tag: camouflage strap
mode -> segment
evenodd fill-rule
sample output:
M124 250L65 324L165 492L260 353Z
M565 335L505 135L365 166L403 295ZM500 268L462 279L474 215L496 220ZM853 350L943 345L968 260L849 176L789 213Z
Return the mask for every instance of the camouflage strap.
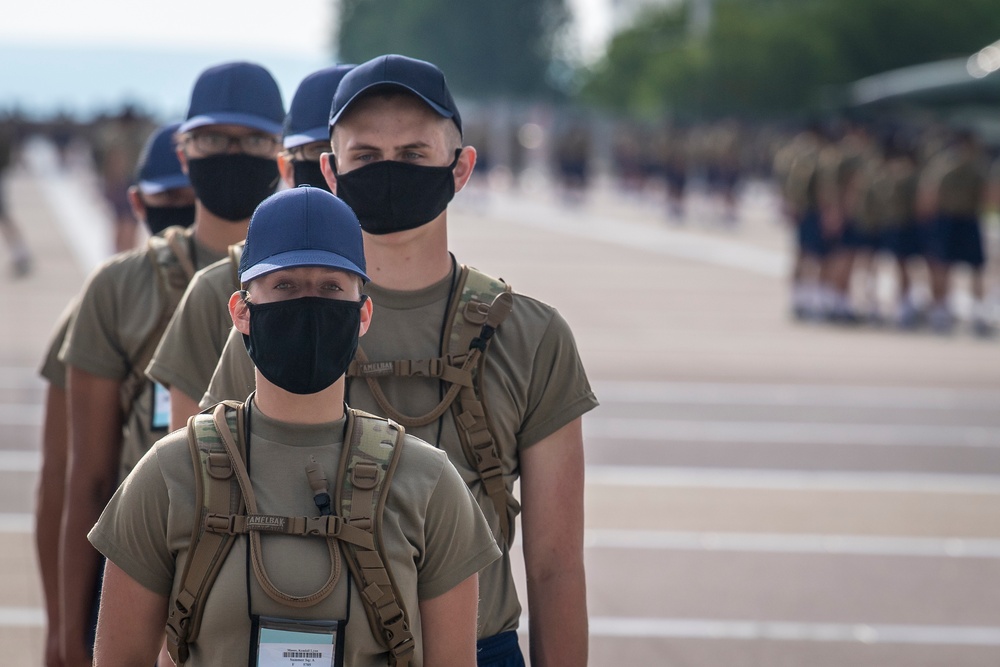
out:
M189 645L197 640L204 610L204 600L233 544L232 536L207 530L206 518L212 514L243 513L244 505L233 471L230 458L224 448L211 414L203 413L189 418L187 429L189 447L193 464L196 496L195 505L199 512L195 521L190 545L178 592L170 599L166 633L168 651L175 664L182 665L189 659ZM240 404L232 402L215 407L217 411L229 408L225 415L231 429L240 432L245 413Z
M351 526L371 533L374 539L373 549L349 541L343 544L349 569L358 585L373 635L381 640L390 653L390 666L407 667L414 656L415 644L408 617L399 589L389 570L381 528L383 511L391 480L398 462L405 430L396 423L350 408L347 414L348 426L338 472L336 493L337 513Z
M497 514L504 541L509 544L511 532L507 508L509 495L503 475L502 462L481 385L486 350L495 331L512 311L513 299L509 286L471 267L462 265L455 296L448 307L447 326L443 340L442 356L435 359L370 362L360 346L346 376L364 378L379 408L391 419L408 428L427 425L437 419L451 407L466 460L477 472ZM389 403L378 380L384 376L431 377L447 382L449 386L444 396L435 408L422 415L413 416L403 414Z
M147 243L147 255L152 265L157 289L163 300L163 307L155 324L140 347L138 353L132 363L129 375L124 379L120 391L120 403L123 417L127 419L136 400L149 382L144 373L195 271L189 239L185 229L181 227L169 227L159 236L152 236Z

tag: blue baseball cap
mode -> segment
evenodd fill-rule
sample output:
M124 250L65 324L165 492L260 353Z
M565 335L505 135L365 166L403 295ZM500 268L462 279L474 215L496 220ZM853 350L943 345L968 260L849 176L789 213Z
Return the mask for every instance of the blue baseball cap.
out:
M181 123L173 123L161 127L154 131L147 140L138 161L135 180L140 191L146 195L158 194L167 190L191 186L188 176L183 172L176 153L175 137Z
M368 282L360 223L351 208L340 199L322 189L305 185L275 193L264 200L257 208L251 218L239 267L239 281L245 283L276 270L304 266L321 266L352 272Z
M461 133L462 123L457 106L448 88L444 74L438 67L428 62L394 54L377 57L357 66L343 78L334 96L329 119L329 127L333 128L344 111L363 93L375 87L388 86L400 87L418 96L438 114L453 121Z
M285 112L279 88L271 73L262 66L247 62L231 62L212 67L201 73L194 86L186 119L180 128L181 133L207 125L222 124L241 125L276 135L281 133Z
M325 141L329 139L329 111L336 89L343 78L355 65L337 65L320 70L309 75L300 83L292 99L289 110L284 122L283 145L287 149L318 141Z

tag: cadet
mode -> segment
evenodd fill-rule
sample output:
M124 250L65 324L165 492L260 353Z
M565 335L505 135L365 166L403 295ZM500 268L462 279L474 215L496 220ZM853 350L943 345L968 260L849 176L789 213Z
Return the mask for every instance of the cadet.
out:
M986 260L979 215L986 198L987 180L987 168L974 135L966 130L956 133L951 146L931 159L921 176L918 187L918 215L930 224L928 237L928 262L931 270L932 306L927 318L933 330L942 333L950 332L954 325L954 316L948 306L951 277L957 264L967 264L972 270L973 330L978 335L987 336L993 334L993 325L987 320L985 312L983 271Z
M79 304L75 297L61 315L40 372L47 382L42 448L42 466L39 479L36 513L36 541L47 614L46 664L61 664L60 653L59 537L63 507L67 452L66 365L57 358ZM157 234L172 226L189 227L194 219L194 193L176 155L174 138L179 122L158 128L147 140L140 157L133 185L128 188L128 197L136 219L144 221L150 234ZM97 621L95 607L91 625ZM89 642L92 646L93 630L91 626Z
M190 229L167 230L162 238L152 237L149 249L117 256L95 271L84 288L78 312L71 325L60 357L67 365L70 450L60 549L64 651L67 664L89 664L88 647L84 638L99 572L99 554L88 546L86 535L120 481L156 439L167 432L169 409L166 391L147 380L143 372L186 284L196 270L223 257L228 246L243 238L252 209L276 188L279 176L275 159L284 112L279 90L271 74L257 64L227 63L204 71L195 84L187 119L180 127L178 157L196 194L194 223Z
M476 149L462 145L462 120L441 71L431 63L391 54L363 63L346 75L338 88L331 112L331 153L321 163L332 190L358 213L365 239L366 257L372 279L365 290L381 307L349 373L348 394L352 403L370 412L385 414L446 452L474 492L504 555L480 574L479 665L523 665L516 632L521 611L511 575L510 548L515 518L522 508L532 664L587 664L587 613L582 541L584 476L581 416L598 404L590 388L569 327L553 307L522 295L510 295L504 284L460 265L447 249L447 207L454 194L466 184L476 163ZM242 342L232 334L205 400L245 397L253 388L254 377ZM511 490L520 476L520 503Z
M187 418L198 411L197 404L206 390L232 324L225 307L229 297L239 284L235 278L240 247L231 247L229 257L195 274L147 369L148 376L170 389L171 428L179 428L186 423ZM277 158L284 182L291 186L306 184L328 188L319 169L318 157L328 145L328 112L334 92L342 77L352 68L348 64L323 69L309 75L301 82L294 95L283 128L284 151Z
M155 445L114 496L89 538L108 558L96 646L98 663L138 665L152 664L170 614L168 642L183 635L188 625L172 623L180 607L167 601L186 587L187 565L198 561L191 534L204 515L195 503L202 465L217 472L225 464L211 458L221 438L231 475L236 475L248 512L224 517L231 532L248 535L235 540L210 591L195 603L204 611L197 639L180 650L179 659L189 665L266 665L288 664L288 652L324 660L322 664L359 666L401 664L445 666L474 664L478 570L500 555L478 506L446 455L385 420L345 409L343 375L371 321L373 305L360 291L367 278L361 232L356 216L341 200L318 188L305 186L280 192L262 203L252 218L239 270L243 289L231 295L228 311L254 362L257 390L244 404L218 405L212 415L202 414ZM362 536L378 532L375 549L398 590L404 621L400 626L414 635L390 655L367 621L364 597L378 601L379 587L370 580L371 560L351 556ZM358 518L374 501L364 502L358 469L379 460L379 448L393 452L391 462L371 477L389 484L374 500L380 511L367 518L374 526L369 534ZM353 483L353 505L331 504L328 479L344 468L343 459L349 459L347 479L333 478L336 487ZM366 433L375 433L379 443L356 461L355 436L365 446ZM314 527L278 535L269 527L298 521ZM193 461L189 438L209 457ZM350 564L351 576L339 573L341 556ZM202 525L211 533L213 514ZM228 507L230 485L223 483Z

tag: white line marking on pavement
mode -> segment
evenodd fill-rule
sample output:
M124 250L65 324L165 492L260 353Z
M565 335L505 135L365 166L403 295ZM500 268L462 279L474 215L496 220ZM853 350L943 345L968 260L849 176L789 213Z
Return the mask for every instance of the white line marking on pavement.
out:
M613 486L667 488L716 488L806 491L875 492L983 494L1000 494L1000 476L992 475L877 472L853 471L812 471L794 470L625 466L588 466L586 470L586 482L588 486Z
M548 206L522 198L511 197L502 199L502 210L497 211L497 217L513 223L563 234L663 255L745 270L761 275L778 278L786 276L791 266L787 254L728 240L649 225L636 224L617 218L612 225L605 217L587 216L577 210Z
M39 404L32 404L0 403L0 426L41 426L43 419L43 407Z
M21 534L34 532L34 516L30 514L20 513L0 513L0 533L9 534Z
M0 607L0 627L12 627L29 628L44 627L46 622L44 610L40 608L22 607Z
M848 445L947 446L1000 447L1000 428L984 426L959 426L916 424L881 424L757 421L687 420L628 418L608 418L587 415L584 419L584 432L587 439L641 440L658 442L685 441L727 443Z
M9 390L40 389L46 387L46 381L39 374L37 368L22 366L0 366L0 389Z
M657 618L591 617L589 621L590 636L596 637L751 640L841 642L859 642L869 644L903 644L981 646L1000 646L1000 628L994 627L922 625L810 623L774 621Z
M41 459L41 455L39 451L9 450L0 450L0 472L36 472L40 469Z
M781 384L623 381L595 381L592 386L602 404L641 404L716 405L813 407L876 409L892 408L940 410L1000 410L1000 391L987 389L915 388L904 387L828 386L819 385Z
M1000 558L1000 539L900 537L892 536L802 534L644 531L608 529L587 529L585 536L585 546L589 548L718 551L758 553L777 553L922 557Z

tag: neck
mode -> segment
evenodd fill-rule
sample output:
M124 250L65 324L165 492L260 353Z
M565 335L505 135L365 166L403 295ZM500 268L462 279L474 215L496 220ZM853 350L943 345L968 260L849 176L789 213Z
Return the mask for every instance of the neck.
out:
M254 403L263 414L272 419L288 423L309 425L333 422L342 418L344 414L344 381L343 377L326 389L315 394L301 395L288 392L274 385L261 375L260 371L255 369L256 383L256 391L254 397Z
M365 254L368 275L374 284L386 289L408 291L418 290L432 285L446 277L451 270L452 262L448 251L447 228L447 210L436 219L415 229L384 235L364 234Z
M206 208L201 202L196 200L195 221L193 225L193 236L200 245L218 254L224 254L228 247L245 239L250 218L240 221L231 221L218 217Z

